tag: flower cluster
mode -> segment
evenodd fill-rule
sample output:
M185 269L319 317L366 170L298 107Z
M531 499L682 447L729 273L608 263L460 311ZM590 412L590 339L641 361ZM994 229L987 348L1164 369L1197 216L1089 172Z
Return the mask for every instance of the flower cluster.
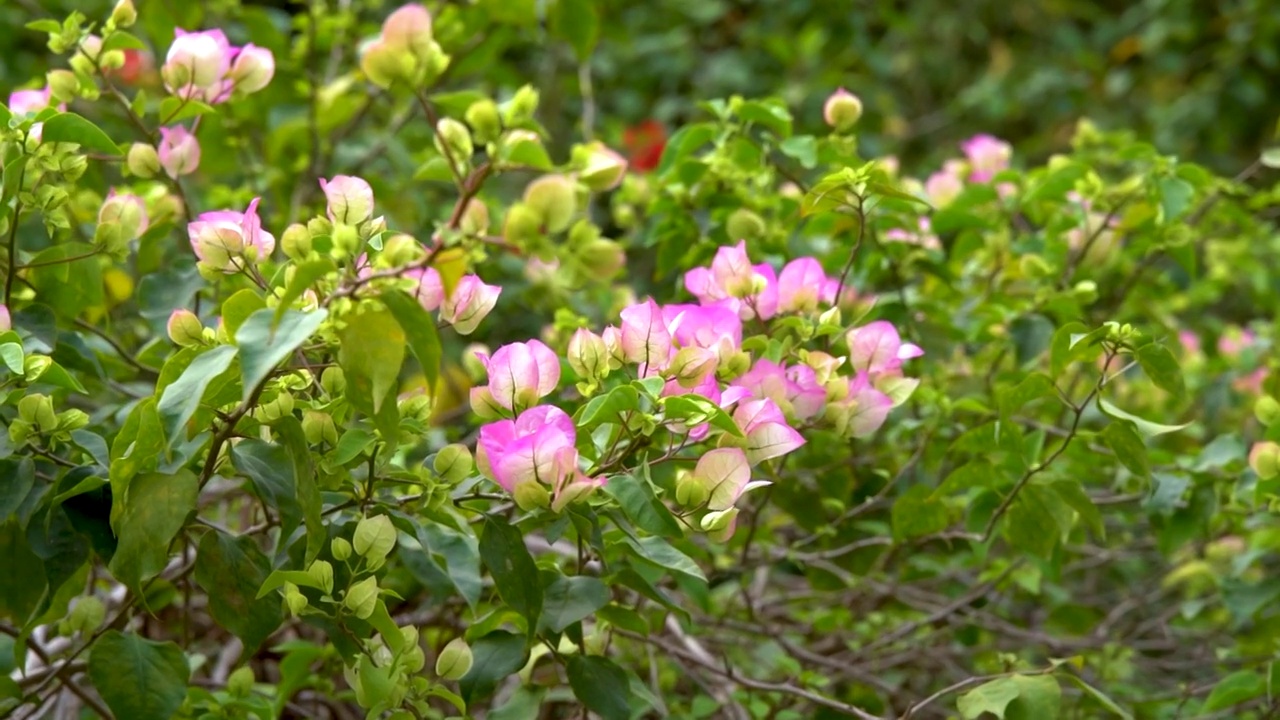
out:
M217 29L197 32L187 32L179 28L175 30L175 38L167 53L165 62L161 69L161 75L169 92L184 100L197 100L212 104L225 102L237 91L252 93L261 90L270 82L275 70L274 56L269 50L250 44L240 47L232 46L222 31Z
M432 34L432 19L426 8L419 4L409 4L399 8L387 17L382 26L380 35L362 48L361 68L370 81L385 89L398 82L416 86L435 78L448 66L449 58L434 40Z
M699 528L719 538L732 534L739 496L765 483L752 479L754 465L785 456L806 442L797 429L821 423L848 437L867 437L883 424L890 409L910 396L917 381L902 376L903 361L922 355L920 347L903 342L892 324L880 320L845 332L847 354L837 357L823 351L797 351L793 357L753 357L743 349L745 321L760 325L767 337L772 322L791 316L830 323L839 312L831 307L842 288L812 257L792 260L778 272L768 263L752 264L744 243L720 248L710 266L689 271L684 284L700 303L660 305L650 298L622 309L618 323L598 333L580 327L568 341L565 360L578 378L577 390L584 395L595 395L612 376L651 384L655 410L645 435L661 429L670 434L670 453L703 448L696 466L677 479L674 499L691 514L700 513ZM483 473L513 495L522 508L551 507L555 512L604 483L603 470L621 468L626 455L613 456L611 447L584 473L573 420L553 404L539 404L556 393L562 377L561 357L542 341L505 344L491 355L477 354L489 381L471 391L472 410L494 421L481 428L476 459Z

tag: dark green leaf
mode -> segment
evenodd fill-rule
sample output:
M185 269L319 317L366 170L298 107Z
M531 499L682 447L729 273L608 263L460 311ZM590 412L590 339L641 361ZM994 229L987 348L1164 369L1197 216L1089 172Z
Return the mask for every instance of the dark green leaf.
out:
M126 634L110 629L93 644L88 659L88 676L116 718L134 720L170 720L179 710L185 698L190 671L184 653L174 642L156 643L132 633Z
M242 441L230 449L230 458L235 468L252 482L256 492L263 502L278 513L281 521L282 538L288 538L302 522L302 510L298 500L298 489L293 458L285 447L250 438Z
M634 538L628 535L623 540L637 553L640 558L662 569L705 583L706 578L701 569L691 558L661 538L657 537Z
M528 655L523 637L506 631L496 630L480 638L471 644L473 655L473 664L470 670L459 682L459 688L462 696L470 706L474 701L490 695L499 682L522 668L526 662Z
M1096 536L1103 540L1106 536L1105 526L1100 512L1079 481L1072 479L1062 479L1050 483L1049 487L1069 506L1075 511Z
M7 518L12 516L22 504L34 485L35 475L34 462L29 458L7 458L0 461L0 510L0 518Z
M434 393L437 385L442 353L441 346L434 319L418 302L399 290L383 292L380 297L399 325L408 341L409 348L414 354L423 370L427 383L427 387Z
M257 592L270 571L269 562L254 540L248 536L236 538L217 530L206 532L199 544L194 571L195 581L208 593L209 613L217 623L244 641L246 655L252 655L265 639L278 628L284 619L280 601L273 597L256 599Z
M633 523L647 532L669 538L678 538L682 536L682 528L669 511L656 496L650 481L632 474L620 474L609 478L605 490L617 500L623 511Z
M575 655L569 658L567 670L568 679L575 695L585 706L605 720L628 720L631 715L629 703L629 681L626 671L605 657Z
M1053 381L1047 376L1042 373L1032 373L1025 378L1015 387L1002 389L999 393L999 403L1002 419L1007 420L1029 402L1042 398L1056 396L1056 391Z
M1136 356L1143 370L1156 386L1180 398L1185 394L1185 384L1181 369L1176 359L1168 349L1159 343L1151 343L1136 350Z
M531 628L535 628L543 606L543 594L537 567L525 544L521 532L501 518L490 516L485 521L479 544L480 557L492 575L497 590L504 602L527 619Z
M541 625L559 634L571 625L588 617L610 601L610 593L608 587L601 581L595 577L577 576L572 577L560 576L544 589L544 598Z
M0 571L8 578L24 578L23 583L15 581L0 583L0 618L12 619L24 627L39 608L45 596L46 588L44 563L30 546L25 530L17 517L8 516L0 527Z
M639 409L639 394L634 386L628 384L614 387L607 393L594 397L576 413L576 425L586 431L602 424L619 422L623 413Z
M998 468L985 458L976 458L950 472L939 486L932 493L930 498L937 498L958 493L973 488L997 489L1007 483L1008 477L1002 469Z
M195 510L198 491L197 478L188 471L184 470L174 475L153 473L135 477L130 484L118 522L111 523L120 542L108 568L114 577L136 592L140 591L142 582L160 573L167 565L170 543L186 523L188 515Z
M1145 443L1132 422L1121 420L1114 420L1100 433L1104 441L1112 450L1123 465L1136 475L1143 477L1150 477L1150 470Z
M932 498L930 489L922 485L915 485L902 494L893 505L891 511L891 521L895 537L905 539L927 535L945 530L950 521L950 516L945 505L940 501Z

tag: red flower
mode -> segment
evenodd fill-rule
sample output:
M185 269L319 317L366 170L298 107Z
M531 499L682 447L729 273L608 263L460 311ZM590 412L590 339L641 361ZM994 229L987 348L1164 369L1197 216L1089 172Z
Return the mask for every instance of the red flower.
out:
M649 119L627 128L623 132L622 144L626 151L631 168L637 172L647 172L657 167L665 147L667 136L665 128L657 120Z

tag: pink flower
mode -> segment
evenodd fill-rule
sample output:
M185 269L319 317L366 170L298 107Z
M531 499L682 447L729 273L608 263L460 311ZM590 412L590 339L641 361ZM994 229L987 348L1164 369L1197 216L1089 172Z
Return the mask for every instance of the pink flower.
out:
M320 179L319 184L326 196L328 217L332 222L350 225L357 225L371 218L374 205L374 197L372 189L366 181L358 177L339 175L330 180Z
M247 44L238 51L230 68L228 76L234 88L245 93L254 93L266 87L274 76L275 68L274 56L270 50L251 44Z
M10 312L6 305L0 303L0 332L7 332L12 329L12 321Z
M893 228L885 232L883 237L885 241L894 242L902 242L920 246L927 249L936 250L941 248L938 238L931 231L931 219L923 216L918 219L916 232L898 228Z
M743 330L741 321L735 309L729 304L722 302L714 304L701 306L689 304L670 304L662 307L662 315L668 327L672 329L673 340L682 348L695 347L714 351L718 359L723 361L741 348Z
M937 208L944 207L952 202L962 191L964 186L961 175L945 169L934 173L928 178L925 184L925 194L930 203Z
M826 273L816 259L809 257L795 259L784 266L778 280L778 308L780 312L809 312L817 309L828 281Z
M424 43L431 41L432 19L426 8L419 4L408 4L399 8L387 17L383 23L381 36L382 40L387 46L397 50L413 49Z
M1193 331L1184 329L1178 332L1178 340L1184 352L1189 356L1198 356L1202 351L1200 337Z
M510 343L499 348L491 358L479 356L489 375L488 388L495 401L505 409L518 411L522 408L532 406L539 400L554 391L559 383L561 372L559 357L547 346L539 340L531 340L526 343Z
M788 424L781 410L773 401L766 398L749 400L740 404L733 414L733 419L746 436L747 441L745 452L749 463L754 464L786 454L803 445L805 441L798 432Z
M1250 330L1233 327L1227 329L1219 338L1217 345L1218 353L1231 360L1237 360L1243 351L1253 346L1256 342L1256 334Z
M243 259L253 262L269 257L275 246L275 237L262 229L257 210L260 199L255 197L244 213L236 211L217 211L202 213L197 220L188 224L188 233L193 250L203 265L228 273L237 272L243 265Z
M850 352L850 363L855 369L871 373L894 372L900 369L903 361L923 355L923 350L914 344L902 342L897 331L892 324L885 321L876 321L862 327L852 329L845 335Z
M642 377L666 368L672 350L672 338L660 307L650 298L645 302L630 306L621 311L621 328L619 332L619 342L624 361L641 364L640 373Z
M201 157L201 148L196 138L182 125L160 128L161 140L158 149L160 163L170 177L176 179L181 176L194 172L198 168Z
M554 483L556 455L560 450L574 448L576 433L572 419L563 411L553 406L544 405L525 410L514 420L501 420L481 427L477 443L477 464L481 471L509 492L515 493L518 486L527 482Z
M960 147L970 163L971 169L969 180L973 182L989 182L995 174L1009 167L1012 150L1010 145L988 134L979 134L961 143Z
M231 82L226 79L235 51L222 31L217 29L200 32L187 32L179 28L175 30L175 39L168 50L161 74L167 89L172 93L184 99L196 99L211 103L222 102L230 95Z
M43 90L22 90L13 92L9 97L8 107L12 114L17 115L36 114L50 105L51 95L50 89L46 86Z
M826 399L826 390L817 383L813 369L807 366L798 365L788 368L763 358L758 360L748 372L736 380L734 384L747 390L757 399L769 399L788 414L800 420L812 417L821 411Z
M459 280L452 295L444 300L441 309L441 319L451 324L460 335L469 335L488 314L493 309L502 290L499 286L487 285L474 275L466 275Z
M711 304L722 301L729 301L744 321L754 318L769 319L777 312L778 302L777 278L773 269L767 264L751 265L747 254L745 241L741 241L735 246L723 246L718 249L710 268L696 268L685 274L685 287L704 304Z
M119 193L111 189L98 214L98 225L115 224L119 226L120 233L119 237L124 240L132 240L145 233L149 225L145 202L139 196L129 193Z
M444 299L444 288L438 272L435 268L429 267L420 269L411 269L404 272L403 276L418 281L412 292L412 294L427 312L432 312L441 306Z
M858 438L870 436L883 425L893 405L892 399L872 386L868 374L862 370L853 378L849 379L848 391L844 398L832 404L830 412L839 413L835 424L847 435Z
M691 475L694 480L703 486L707 494L706 508L713 512L729 510L744 493L752 489L771 484L764 481L751 481L751 469L746 453L738 448L718 448L705 453L699 460Z

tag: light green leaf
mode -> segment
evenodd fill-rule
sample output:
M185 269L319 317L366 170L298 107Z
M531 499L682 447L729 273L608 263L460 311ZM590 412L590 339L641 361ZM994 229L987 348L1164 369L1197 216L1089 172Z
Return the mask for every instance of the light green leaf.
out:
M0 361L15 375L21 376L24 372L24 355L22 345L18 343L4 343L0 345Z
M391 312L385 309L367 309L360 314L347 317L341 333L341 343L339 349L339 361L346 375L348 397L352 398L358 408L375 416L395 388L406 350L406 334Z
M999 393L999 405L1002 419L1007 420L1029 402L1042 398L1057 396L1053 381L1047 376L1039 372L1028 375L1015 387L1002 389Z
M1105 526L1100 512L1079 481L1072 479L1062 479L1050 483L1049 487L1069 506L1075 511L1096 536L1102 539L1106 537Z
M442 354L441 346L434 318L416 301L403 291L383 291L380 297L399 325L407 339L409 348L414 354L423 370L428 387L433 394L436 390Z
M178 379L166 387L156 406L167 438L166 447L172 448L174 444L186 438L185 426L197 410L206 391L212 382L229 370L238 350L234 346L224 345L215 348L197 357L186 369Z
M550 14L550 28L552 33L568 41L574 50L579 62L585 62L590 56L598 40L600 30L599 16L593 0L556 0Z
M1260 156L1260 163L1269 168L1280 168L1280 147L1271 147L1263 151Z
M744 434L728 413L716 403L705 397L694 394L668 396L661 399L666 419L679 421L691 427L706 423L732 436L742 438Z
M221 308L221 316L224 328L227 335L234 338L240 328L248 318L258 311L266 308L266 302L258 292L250 289L241 289L223 301ZM283 310L276 309L277 314L283 315ZM281 307L285 307L283 303Z
M190 671L184 652L174 642L156 643L132 633L126 634L110 629L92 645L88 661L88 675L110 710L119 718L133 720L168 720L177 714L185 698Z
M1133 715L1121 707L1112 699L1077 676L1065 673L1065 677L1070 680L1105 709L1124 720L1133 720Z
M1061 701L1061 690L1057 680L1051 676L1012 675L987 682L960 696L957 702L957 708L965 720L975 720L985 713L990 713L1001 719L1015 720L1012 706L1015 702L1019 705L1020 717L1029 720L1055 720L1060 713Z
M933 498L930 489L923 485L914 485L901 495L892 506L890 516L894 536L900 539L905 539L927 535L945 530L950 521L950 516L945 503Z
M67 112L58 114L44 122L42 132L42 143L65 142L78 144L85 149L113 155L121 155L121 150L105 132L83 117L74 113Z
M1152 422L1126 412L1104 399L1099 397L1097 402L1100 410L1111 417L1132 422L1143 435L1151 437L1181 430L1191 426L1190 422L1178 425L1168 425Z
M1200 709L1200 714L1207 714L1235 706L1261 696L1266 692L1266 684L1262 676L1256 672L1248 670L1241 670L1233 673L1220 680L1211 692Z
M1170 393L1179 398L1185 394L1185 381L1177 360L1167 348L1158 343L1151 343L1140 348L1136 352L1137 359L1143 370L1156 386Z
M118 523L112 523L118 538L118 546L109 566L112 576L136 592L140 592L142 582L163 572L168 560L170 544L185 524L188 517L195 509L198 492L197 478L189 471L183 470L174 475L152 473L135 477L129 485L128 493Z
M661 538L657 537L634 538L628 535L624 537L624 541L637 553L640 558L658 567L684 576L705 583L706 578L699 566L688 556Z
M1136 475L1143 477L1150 477L1150 470L1145 443L1132 422L1121 420L1114 420L1100 433L1104 441L1112 450L1123 465Z
M602 424L621 422L622 413L639 410L639 394L634 386L628 384L616 386L604 394L595 396L576 413L576 426L585 430L590 430Z
M295 264L292 276L278 300L274 321L278 323L293 302L299 298L318 280L335 271L336 267L330 258L320 258Z
M264 309L256 312L245 321L236 334L236 341L240 349L241 367L243 382L243 400L247 401L261 381L265 379L272 369L301 345L317 330L327 317L327 310L321 309L306 313L287 311L273 331L274 310Z
M569 577L560 576L544 589L544 601L540 624L556 633L562 632L571 625L588 617L608 603L610 599L609 588L600 580L594 577L580 576Z

